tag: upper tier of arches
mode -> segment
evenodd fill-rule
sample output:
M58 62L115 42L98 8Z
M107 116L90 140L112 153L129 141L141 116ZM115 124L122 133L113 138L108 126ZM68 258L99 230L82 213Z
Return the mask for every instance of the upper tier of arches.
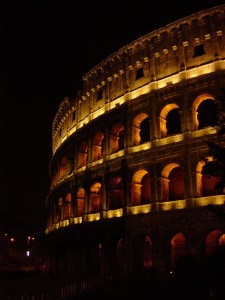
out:
M203 135L208 134L215 134L214 128L217 124L216 102L214 96L208 93L204 93L197 96L193 101L189 108L184 112L174 100L164 106L158 108L157 116L153 117L145 109L134 113L128 121L124 115L124 120L115 121L114 123L105 124L98 129L89 131L83 136L76 135L74 140L69 147L65 147L55 155L50 167L51 173L51 187L55 186L59 182L74 172L78 172L87 168L103 162L103 160L109 160L120 156L124 156L124 149L131 148L135 152L136 147L143 145L138 151L147 150L155 146L150 144L159 139L166 139L165 143L161 145L170 143L170 137L172 143L181 141L184 139L183 135L188 132L195 131L202 132Z
M152 102L157 100L154 96L156 91L167 89L172 86L178 85L197 77L204 76L218 72L225 69L225 41L224 37L225 27L224 17L225 4L217 7L201 12L175 22L148 34L136 40L108 57L83 77L83 88L71 99L65 98L62 102L54 118L52 130L53 153L72 135L90 122L126 103L133 101L139 101L140 96L148 94ZM162 124L168 110L162 111ZM194 126L198 127L197 118ZM213 21L214 26L211 26Z

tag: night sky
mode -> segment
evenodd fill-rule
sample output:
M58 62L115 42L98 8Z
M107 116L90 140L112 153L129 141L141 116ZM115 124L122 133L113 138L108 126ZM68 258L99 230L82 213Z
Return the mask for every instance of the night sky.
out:
M137 2L122 0L107 1L68 0L64 1L24 1L16 3L8 1L0 6L0 87L1 119L0 134L1 139L0 172L0 231L20 232L24 231L30 234L39 234L44 232L46 221L45 199L49 191L50 182L48 169L51 156L51 132L53 119L60 103L64 97L72 97L82 86L82 76L103 60L109 55L136 39L150 32L181 18L202 10L219 5L224 4L224 1L215 0L195 1L191 0L183 2L179 1L146 1L138 0Z

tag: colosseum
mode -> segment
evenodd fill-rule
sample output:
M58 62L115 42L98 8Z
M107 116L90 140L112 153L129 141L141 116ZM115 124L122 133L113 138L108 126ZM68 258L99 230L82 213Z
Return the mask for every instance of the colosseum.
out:
M83 76L82 89L72 98L64 98L57 111L52 126L52 156L49 168L51 182L49 193L46 197L47 217L45 237L47 242L47 267L55 274L88 274L93 275L124 274L142 274L153 267L160 276L168 275L174 271L178 260L185 255L208 256L220 250L225 244L224 190L214 188L219 178L203 174L204 156L211 160L207 141L224 145L224 139L218 135L216 130L217 120L216 104L221 98L221 92L225 87L225 4L188 16L142 36L109 56Z

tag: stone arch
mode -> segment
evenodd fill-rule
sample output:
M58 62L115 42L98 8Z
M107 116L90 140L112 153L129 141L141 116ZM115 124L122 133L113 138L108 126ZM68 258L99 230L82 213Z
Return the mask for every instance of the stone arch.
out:
M118 240L117 249L117 269L119 274L123 274L125 271L125 247L123 238L120 238L119 242Z
M153 250L152 241L149 235L143 234L139 234L134 238L133 243L133 271L136 273L146 273L149 275L148 273L154 269L152 269L153 265Z
M206 264L208 272L208 276L212 276L213 280L215 280L215 282L219 282L224 279L225 273L224 269L225 257L225 237L224 230L220 229L213 229L207 236L205 240L205 246Z
M109 181L108 192L109 190L109 210L111 210L121 208L124 206L124 200L123 185L123 181L121 177L119 176L115 177L111 177Z
M222 188L218 189L215 188L216 183L219 182L220 178L211 175L205 174L202 173L202 169L205 164L205 161L201 160L202 161L199 161L196 167L196 183L197 197L201 197L217 195L222 193ZM213 157L207 157L208 162L213 161Z
M120 150L124 149L124 127L122 123L118 123L113 126L111 131L110 134L110 154L114 153Z
M52 219L53 223L57 223L58 221L58 199L56 202L55 198L52 204L52 208L53 214Z
M142 144L148 142L149 142L150 138L150 132L149 117L144 118L140 125L140 144Z
M100 182L96 182L94 183L93 183L90 189L89 202L89 212L91 213L95 213L100 212L102 204L102 187Z
M150 203L151 199L151 193L150 176L148 172L146 170L142 169L140 170L138 170L134 175L132 179L132 195L133 205L138 205Z
M219 246L223 248L225 247L225 233L224 233L220 236L219 241Z
M71 202L72 196L71 198L71 193L67 193L65 198L64 211L64 219L69 219L71 216Z
M85 192L84 188L80 187L77 192L76 195L77 212L77 216L82 216L84 213L84 208L85 196Z
M66 155L63 155L61 158L60 162L59 171L59 179L61 180L66 176L67 170L67 159Z
M149 271L153 266L153 252L152 241L149 235L146 235L144 239L143 252L143 264L144 270Z
M148 114L144 113L139 113L134 119L132 125L132 141L134 146L140 145L141 144L150 140L150 133L149 122L149 118Z
M180 232L178 232L172 237L170 245L171 245L171 270L173 274L176 268L176 267L180 260L181 259L187 254L187 245L185 236Z
M182 168L176 163L171 163L164 167L164 168L161 173L161 175L162 197L163 201L175 200L179 200L184 198L184 177Z
M62 210L63 206L63 201L62 197L60 197L57 202L56 213L56 223L60 222L62 220L62 216L63 208Z
M207 236L205 240L205 253L208 257L209 256L213 254L219 250L220 244L223 240L223 239L224 238L220 239L223 235L223 234L222 230L218 229L214 229L216 230L212 230Z
M161 137L166 137L167 135L168 128L169 128L169 132L168 134L173 134L181 132L181 123L179 113L179 109L178 105L174 103L169 103L171 104L168 104L161 110L159 118L160 120L160 127ZM170 115L172 112L173 111L175 112L176 122L175 127L173 124L169 117L169 119L168 126L167 123L167 116L171 116Z
M204 117L207 118L208 113L206 114L205 115L203 111L201 111L201 118L199 115L200 104L204 101L208 100L213 101L215 101L215 98L211 95L207 93L200 95L194 100L192 107L192 113L194 125L194 130L197 130L203 128L201 127L210 126L212 126L211 122L212 123L213 123L213 119L216 118L216 116L214 116L214 118L211 117L213 116L209 116L210 118L209 120L208 118L208 126L207 124L207 122L203 125L199 123L199 118L201 121ZM214 127L216 124L213 125ZM215 110L214 113L215 114Z
M56 185L57 181L57 169L54 165L54 168L53 166L51 171L50 169L50 186L52 187Z
M96 237L95 239L88 239L86 245L86 265L88 274L95 275L93 276L99 275L100 270L101 266L102 256L102 249L103 245L101 240L100 239Z
M88 145L87 141L83 141L80 145L78 151L78 168L80 168L86 166L88 157Z
M125 250L124 239L120 234L120 233L115 231L114 233L112 230L112 233L109 238L106 242L107 252L105 253L107 262L107 268L110 274L120 274L124 272L125 272Z
M97 131L92 140L92 161L96 161L102 158L103 156L104 140L104 136L103 132L99 131Z

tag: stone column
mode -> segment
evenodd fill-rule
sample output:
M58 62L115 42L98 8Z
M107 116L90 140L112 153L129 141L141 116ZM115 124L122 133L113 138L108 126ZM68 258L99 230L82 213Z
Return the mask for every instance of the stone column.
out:
M102 177L102 210L103 212L107 210L107 202L106 195L107 197L106 189L105 174L103 174Z
M78 165L78 148L77 143L74 147L74 172L77 173Z

